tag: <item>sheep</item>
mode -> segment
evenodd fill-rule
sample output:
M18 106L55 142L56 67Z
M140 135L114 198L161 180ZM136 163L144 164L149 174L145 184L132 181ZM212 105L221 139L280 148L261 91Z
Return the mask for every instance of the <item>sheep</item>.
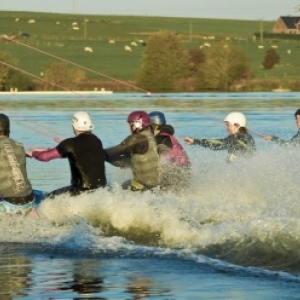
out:
M78 26L78 23L77 22L73 22L72 25L73 26Z
M271 48L276 49L279 47L276 45L272 45Z
M75 30L79 30L79 27L74 27L71 29Z
M36 21L34 19L30 19L29 21L28 19L28 24L34 24Z
M130 46L126 45L125 47L124 45L124 50L127 51L132 52L132 50Z
M210 48L211 46L211 44L206 42L202 45L206 48Z
M109 40L109 44L115 44L115 40Z
M291 54L291 49L288 49L286 50L287 54Z
M15 18L15 22L19 22L20 19L19 18Z
M264 46L262 45L258 45L258 49L264 49Z
M137 43L133 41L132 43L131 41L131 46L138 46Z
M86 52L93 52L93 49L90 47L85 47L84 50Z

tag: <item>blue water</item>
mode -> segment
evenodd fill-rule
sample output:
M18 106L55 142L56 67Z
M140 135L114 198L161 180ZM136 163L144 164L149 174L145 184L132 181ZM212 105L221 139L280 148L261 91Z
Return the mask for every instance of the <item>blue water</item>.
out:
M67 100L79 99L88 96L88 99L125 99L146 99L146 100L154 98L167 98L179 100L188 99L258 99L300 99L300 92L232 92L224 93L206 92L184 93L139 93L141 92L133 93L124 93L102 94L96 94L87 92L82 94L80 94L75 91L71 91L67 93L63 91L63 95L52 93L45 93L23 92L0 93L0 100L28 100L37 99L42 101L51 99L54 100L60 99Z
M300 162L298 149L283 148L262 139L260 135L273 134L289 139L297 132L293 114L298 107L289 106L284 109L271 108L262 110L250 109L245 111L250 129L257 144L257 154L251 159L230 166L226 165L226 151L215 152L196 146L184 146L193 163L193 176L189 188L182 193L153 194L149 193L139 194L126 193L119 188L119 184L130 177L130 172L107 165L107 178L115 188L113 192L102 190L90 195L73 198L62 196L52 200L46 200L39 209L40 219L32 219L19 216L0 216L1 229L0 242L0 299L299 299L300 262L299 245L300 241L299 176ZM12 108L7 100L5 107L11 109L5 111L11 118L11 137L23 143L25 148L42 147L55 147L54 138L72 137L71 117L77 108L60 110L56 108ZM225 108L206 111L202 115L201 110L175 109L170 106L165 109L167 121L175 127L177 137L181 142L184 137L226 137L226 132L222 120L228 112ZM129 133L126 118L120 111L127 113L129 109L139 109L139 100L148 98L141 94L115 94L104 96L119 100L137 99L137 103L110 110L95 106L89 110L96 127L94 132L101 138L105 147L110 147L122 141ZM63 159L45 163L28 159L28 173L34 187L46 191L68 184L70 179L68 163ZM168 94L166 98L180 101L188 98L209 100L213 98L258 101L262 99L299 99L299 93L270 93L240 94Z

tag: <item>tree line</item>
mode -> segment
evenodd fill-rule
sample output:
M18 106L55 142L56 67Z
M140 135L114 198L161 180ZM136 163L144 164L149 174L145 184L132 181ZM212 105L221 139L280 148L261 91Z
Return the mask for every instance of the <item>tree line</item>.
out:
M179 37L175 34L168 32L161 32L154 35L149 38L142 57L142 61L139 73L134 84L143 89L152 92L174 92L187 91L191 92L200 91L227 91L231 90L233 86L254 78L254 74L250 68L250 63L249 59L243 51L239 47L220 46L204 51L200 49L185 49ZM66 63L58 62L53 62L41 73L41 80L33 79L29 76L17 70L10 68L4 64L0 64L0 90L7 91L12 88L25 91L28 90L61 90L61 87L70 90L84 90L92 86L95 82L92 83L87 79L83 70L69 67ZM275 49L269 49L266 53L262 65L265 70L273 68L275 64L279 63L280 58ZM0 51L0 61L4 62L10 65L17 65L16 60L8 53Z

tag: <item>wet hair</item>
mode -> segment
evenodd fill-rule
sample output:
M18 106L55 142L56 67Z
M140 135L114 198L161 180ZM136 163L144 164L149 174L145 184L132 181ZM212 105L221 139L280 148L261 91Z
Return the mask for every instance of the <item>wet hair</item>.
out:
M294 114L295 118L298 116L296 115L300 115L300 109L298 109Z
M248 131L246 127L240 127L239 129L239 133L247 133Z

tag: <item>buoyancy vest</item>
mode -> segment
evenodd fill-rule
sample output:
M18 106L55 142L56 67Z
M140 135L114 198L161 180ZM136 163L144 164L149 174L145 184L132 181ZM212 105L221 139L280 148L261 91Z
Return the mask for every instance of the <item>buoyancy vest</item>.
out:
M8 197L26 197L32 193L32 187L30 182L27 177L26 164L26 155L22 145L16 142L8 137L0 138L0 194L3 198Z
M167 152L166 157L168 162L174 165L179 166L183 166L190 167L191 165L191 163L188 156L186 152L178 141L173 135L163 132L162 132L157 135L164 136L166 136L170 138L172 144L172 148Z
M148 150L143 154L132 154L131 158L132 170L134 178L140 183L148 187L154 187L158 185L160 180L160 161L155 140L153 135L149 130L145 130L138 133L146 136L148 143Z

